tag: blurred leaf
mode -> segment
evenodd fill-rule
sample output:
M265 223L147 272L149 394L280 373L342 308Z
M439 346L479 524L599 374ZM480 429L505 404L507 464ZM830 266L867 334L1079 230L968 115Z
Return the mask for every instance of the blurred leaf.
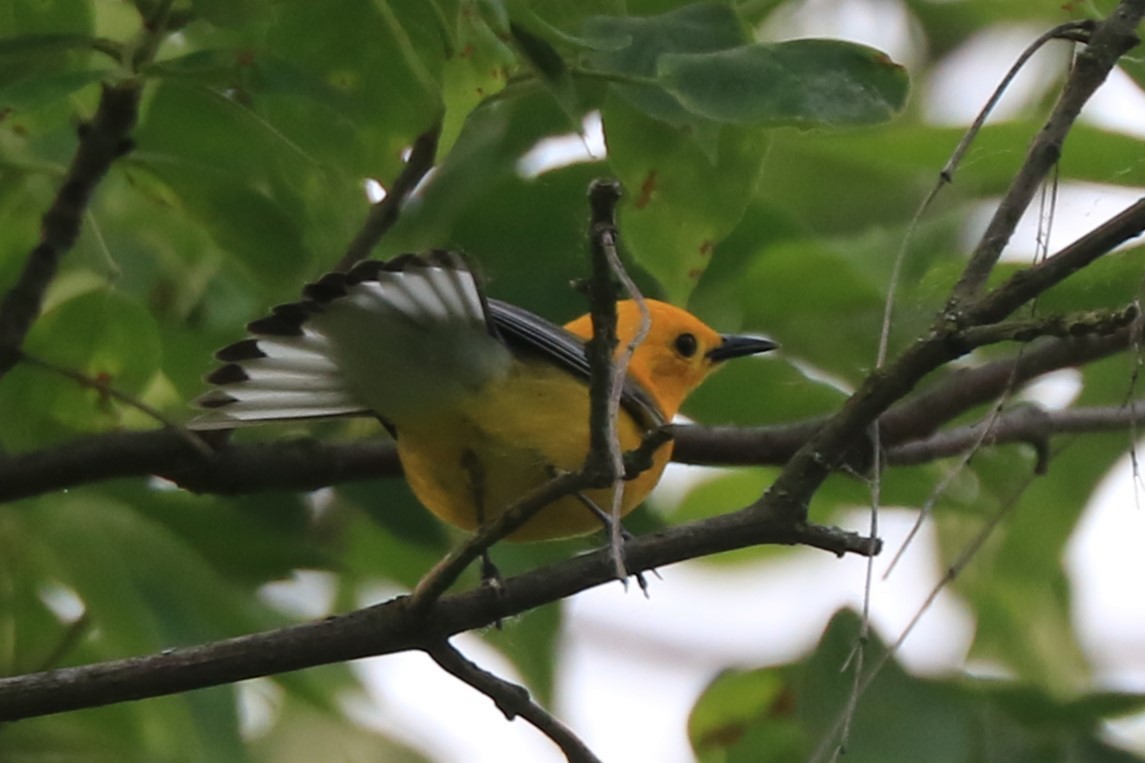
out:
M104 70L93 70L65 72L44 75L26 79L17 79L0 87L0 109L11 109L15 111L29 111L66 97L86 86L99 81L107 74Z
M537 75L547 90L568 117L572 129L578 129L582 109L567 66L558 52L543 38L531 32L521 25L513 23L510 27L511 37L522 58Z
M1066 760L1084 749L1082 760L1127 762L1140 759L1102 742L1101 721L1140 708L1145 701L1141 695L1092 695L1063 702L1033 687L1005 682L965 679L920 679L907 674L891 659L857 701L846 746L847 760L863 763L878 761ZM773 668L727 673L714 679L695 706L688 727L693 747L702 761L728 763L764 760L803 760L822 748L829 753L837 741L853 681L840 667L849 663L859 629L858 615L843 611L833 618L814 653L799 663ZM874 636L863 647L876 658L863 661L868 667L876 663L886 646ZM991 751L986 758L979 757L984 749Z
M507 621L499 628L486 630L482 634L483 638L497 647L502 654L516 666L523 676L530 692L541 705L551 707L554 701L554 682L559 656L559 638L563 619L561 603L555 603L531 610Z
M710 683L693 708L688 721L688 735L701 763L723 763L727 761L749 760L767 763L797 759L808 747L808 741L791 716L790 699L780 674L773 670L727 671Z
M88 36L77 34L66 34L46 33L44 34L30 34L22 36L0 37L0 58L14 57L52 55L65 51L90 48L94 40Z
M357 723L350 724L287 701L270 729L252 743L252 758L269 763L309 763L320 760L324 763L426 763L429 759L381 733Z
M618 85L617 91L628 101L649 116L673 126L695 125L695 118L655 80L662 57L671 53L707 53L730 49L751 42L747 32L731 7L720 3L694 3L658 16L636 17L592 17L585 22L583 34L591 39L616 40L605 48L589 54L587 60L595 69L613 75L621 82L632 80L629 84ZM626 38L628 43L622 47L615 47Z
M153 320L145 309L126 296L105 288L70 299L46 314L33 328L25 344L29 354L92 379L105 381L124 394L137 395L150 380L158 366L161 352ZM9 446L25 448L55 438L68 431L89 431L106 428L115 422L120 404L67 378L25 364L19 367L0 389L0 419L10 422L0 433Z
M271 4L266 0L192 0L192 6L196 14L203 19L213 24L221 26L237 26L259 20L266 17L271 8Z
M834 126L879 123L890 119L904 108L909 85L905 70L876 49L834 40L797 40L773 44L760 43L704 54L667 54L658 59L657 73L667 90L688 110L702 117L724 122L766 125Z

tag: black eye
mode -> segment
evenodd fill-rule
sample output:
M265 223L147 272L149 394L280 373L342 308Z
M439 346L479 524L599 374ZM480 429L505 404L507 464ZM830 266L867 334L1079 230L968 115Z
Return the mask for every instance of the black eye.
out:
M674 345L677 352L684 358L688 358L694 355L698 348L698 343L696 337L690 333L681 333L675 340Z

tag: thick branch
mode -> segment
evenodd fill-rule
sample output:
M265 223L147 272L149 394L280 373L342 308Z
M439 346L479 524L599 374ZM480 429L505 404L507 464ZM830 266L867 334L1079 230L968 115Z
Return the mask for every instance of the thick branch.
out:
M447 636L488 625L499 620L616 579L609 549L602 549L508 579L499 591L488 587L440 598L419 617L409 611L408 599L404 597L338 617L147 656L0 679L0 722L175 693L337 662L425 647ZM839 554L852 553L867 555L879 552L879 542L831 527L801 524L741 511L630 540L625 549L629 572L641 571L727 550L762 544L802 544Z
M308 439L252 444L229 444L205 460L173 431L119 432L80 438L58 446L0 459L0 503L108 479L158 474L196 493L243 494L273 490L312 490L335 484L398 476L401 472L393 442L384 439L327 444ZM1056 369L1078 366L1123 350L1129 345L1128 329L1109 336L1094 336L1039 342L1014 357L956 371L919 394L893 405L880 419L886 448L924 438L970 409L995 400L1011 381L1017 386ZM822 426L824 417L784 425L748 428L675 426L673 461L704 465L783 465Z

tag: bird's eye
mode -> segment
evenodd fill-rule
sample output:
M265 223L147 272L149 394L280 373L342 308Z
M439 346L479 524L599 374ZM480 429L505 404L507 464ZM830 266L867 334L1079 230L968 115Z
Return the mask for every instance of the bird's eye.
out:
M676 350L683 358L689 358L695 354L698 348L698 343L696 337L690 333L683 333L676 337L674 344Z

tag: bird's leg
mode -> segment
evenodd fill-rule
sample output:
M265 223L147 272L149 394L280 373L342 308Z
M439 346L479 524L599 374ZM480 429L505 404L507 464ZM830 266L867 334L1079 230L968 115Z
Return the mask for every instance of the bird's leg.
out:
M484 470L478 456L471 450L467 449L462 452L461 462L468 478L470 495L475 511L478 527L483 526L487 519L485 507L486 490ZM483 549L481 553L481 578L483 583L489 586L500 595L504 589L504 581L498 569L492 560L488 549ZM496 625L500 628L500 620Z
M613 526L613 518L593 501L581 492L577 491L572 495L583 505L602 523L606 531L610 532ZM647 580L642 572L632 573L642 591L647 598L649 594L649 588ZM621 523L619 529L621 539L626 542L635 537ZM650 570L655 576L660 577L655 570Z

